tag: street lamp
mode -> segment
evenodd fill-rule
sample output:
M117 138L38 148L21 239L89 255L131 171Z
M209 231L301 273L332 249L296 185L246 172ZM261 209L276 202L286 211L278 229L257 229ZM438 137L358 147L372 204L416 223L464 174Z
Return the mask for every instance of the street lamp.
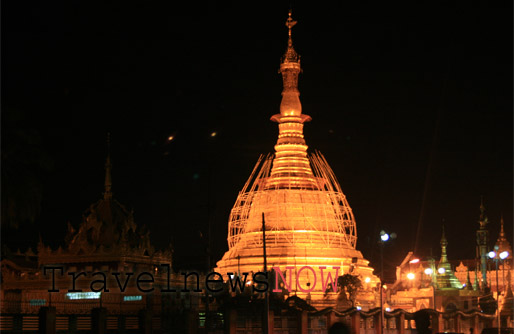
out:
M494 260L495 264L496 276L497 297L496 295L497 307L497 316L498 334L500 334L501 324L500 320L499 301L499 292L498 271L498 264L500 260L502 261L508 257L509 253L505 251L498 253L499 248L497 245L493 248L496 250L488 252L488 257L493 260Z
M381 313L380 334L384 334L384 319L383 288L384 277L383 260L383 253L384 245L388 240L393 239L397 236L394 232L390 235L383 230L380 233L380 239L379 243L380 245L381 267L380 276L381 274L380 281L380 303Z

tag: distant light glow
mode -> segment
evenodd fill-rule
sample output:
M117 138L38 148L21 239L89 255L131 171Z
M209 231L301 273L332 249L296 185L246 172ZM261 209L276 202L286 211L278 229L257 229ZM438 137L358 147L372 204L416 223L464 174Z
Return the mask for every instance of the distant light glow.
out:
M356 306L357 311L358 310L361 310L363 308L360 306Z
M409 273L408 272L407 277L409 280L413 280L415 278L415 274L413 273Z
M509 252L508 251L504 251L500 253L499 256L502 260L506 259L509 255Z
M133 296L125 296L123 297L123 301L140 301L142 300L142 296L140 295L137 295Z
M411 264L419 263L420 261L421 260L417 258L415 259L414 259L408 262Z
M385 290L387 290L387 286L385 284L381 287Z
M365 279L365 283L369 283L371 281L370 277L366 277Z
M386 307L385 310L387 312L391 312L391 308L390 307Z
M380 237L383 242L390 240L389 239L389 234L385 233L380 235L382 236Z
M209 135L212 137L215 137L217 134L217 132L213 132Z
M171 134L168 138L168 141L172 141L174 138L173 134L172 136Z
M438 273L440 274L444 274L446 270L444 270L446 269L442 267L438 269Z
M424 272L426 275L432 275L433 271L431 268L426 268Z
M66 293L66 297L71 300L91 299L100 299L101 293L102 292L69 292L71 293Z
M29 304L31 306L42 306L46 305L46 299L30 299Z
M491 250L488 254L488 257L492 259L496 257L496 252L492 251Z

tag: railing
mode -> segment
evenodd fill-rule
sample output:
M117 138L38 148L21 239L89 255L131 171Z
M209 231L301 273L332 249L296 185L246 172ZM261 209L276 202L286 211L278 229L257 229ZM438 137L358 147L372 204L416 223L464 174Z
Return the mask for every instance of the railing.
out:
M0 332L5 333L38 333L40 323L52 323L57 333L80 333L93 332L93 328L103 326L105 333L135 333L145 328L151 328L154 333L167 333L178 324L191 333L206 333L205 312L191 311L176 311L171 313L165 312L156 314L142 307L137 314L118 314L108 313L107 309L103 308L103 313L94 312L70 314L60 314L56 312L57 307L43 307L38 314L14 313L1 313L0 318ZM338 312L329 308L318 312L294 311L270 313L270 326L273 334L327 334L329 328L336 322L342 322L350 326L352 334L380 334L380 310L376 309L366 312L353 309L343 312ZM480 334L483 328L493 327L495 319L494 315L486 315L478 311L467 313L458 311L441 313L434 310L426 310L430 315L432 333L449 332ZM223 312L215 311L210 313L210 333L222 333L224 328L232 333L246 334L263 333L263 318L259 312L246 312L237 309ZM412 334L415 328L414 314L399 309L392 312L385 312L384 334ZM41 312L51 310L50 314Z

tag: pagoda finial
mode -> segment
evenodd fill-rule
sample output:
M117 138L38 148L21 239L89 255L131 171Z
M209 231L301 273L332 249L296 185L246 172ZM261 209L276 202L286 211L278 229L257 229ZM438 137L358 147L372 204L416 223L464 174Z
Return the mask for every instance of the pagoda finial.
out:
M279 134L277 142L275 146L275 156L271 173L270 181L267 182L266 187L272 188L281 187L290 188L295 187L309 189L317 189L318 185L313 175L311 166L307 157L307 146L304 138L303 129L304 123L310 121L311 117L302 113L302 107L299 96L298 79L301 72L300 57L293 48L291 33L291 29L297 23L292 18L292 12L289 10L289 15L286 21L286 26L289 30L288 45L286 51L281 60L279 72L282 76L283 83L282 98L280 105L280 114L276 114L271 117L272 121L279 123Z
M111 166L110 155L110 133L108 133L107 136L107 155L105 167L105 172L104 193L104 199L106 200L112 198L112 193L111 191L112 187L111 172L112 164Z
M288 14L288 18L286 22L286 26L288 27L289 31L288 30L289 41L288 46L292 46L292 28L297 22L292 19L292 9L290 9Z
M481 196L480 213L480 217L479 222L482 229L486 229L485 228L488 223L488 219L485 213L485 207L483 201L483 196Z
M441 250L441 258L440 262L444 262L443 263L447 262L447 250L446 250L448 243L445 235L444 220L443 218L442 234L441 241L440 240Z
M508 258L512 258L512 248L505 235L504 228L504 221L503 216L502 214L500 221L500 232L497 240L495 246L499 247L498 248L498 252L500 252L507 251L509 254Z
M292 11L290 8L288 15L288 19L287 19L285 24L288 29L288 45L285 53L282 60L282 63L298 63L299 65L300 60L300 56L298 55L294 49L293 45L292 36L292 27L294 27L297 23L298 22L292 19Z

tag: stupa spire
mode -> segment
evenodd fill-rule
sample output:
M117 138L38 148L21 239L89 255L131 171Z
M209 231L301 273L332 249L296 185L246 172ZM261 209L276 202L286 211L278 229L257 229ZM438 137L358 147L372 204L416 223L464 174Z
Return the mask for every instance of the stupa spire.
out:
M451 265L448 261L447 254L447 250L448 242L445 235L445 229L443 224L442 231L442 235L440 243L441 247L441 258L438 265L437 284L438 289L458 289L462 288L462 284L460 282L453 273Z
M447 255L447 248L448 242L445 235L445 229L443 224L442 229L442 236L440 241L441 249L441 256L440 263L444 263L448 262Z
M110 159L110 133L108 133L107 138L107 155L105 167L105 171L104 192L104 198L105 200L113 198L112 197L112 188L111 169L112 167Z
M481 228L484 229L488 223L488 218L485 213L485 207L483 201L483 196L481 196L480 212L480 216L479 223Z
M296 62L299 64L300 60L300 56L298 55L294 49L293 45L292 36L292 28L298 23L292 19L292 10L289 10L289 15L285 25L288 27L288 44L286 52L283 57L282 62Z
M505 235L504 228L504 222L503 215L501 216L500 225L501 223L499 236L496 242L496 246L498 246L498 252L502 252L505 251L509 252L509 256L507 257L511 258L512 256L512 249L510 244Z
M480 263L480 269L482 277L481 282L482 290L485 290L488 285L487 282L487 263L488 259L487 254L489 250L488 248L489 242L489 233L487 229L488 219L485 213L485 207L483 202L483 198L481 195L480 212L479 222L480 228L476 231L477 241L477 254L479 258L477 259Z
M272 115L271 120L279 123L279 134L275 150L276 152L270 179L267 185L268 188L294 188L317 189L318 185L313 175L307 156L307 147L303 133L303 123L310 121L312 117L302 114L302 106L299 97L298 78L301 71L300 62L300 57L296 52L293 46L292 35L292 29L297 23L292 17L292 12L290 11L285 25L288 29L288 42L286 51L282 58L279 71L282 75L283 83L282 99L280 106L280 114Z

